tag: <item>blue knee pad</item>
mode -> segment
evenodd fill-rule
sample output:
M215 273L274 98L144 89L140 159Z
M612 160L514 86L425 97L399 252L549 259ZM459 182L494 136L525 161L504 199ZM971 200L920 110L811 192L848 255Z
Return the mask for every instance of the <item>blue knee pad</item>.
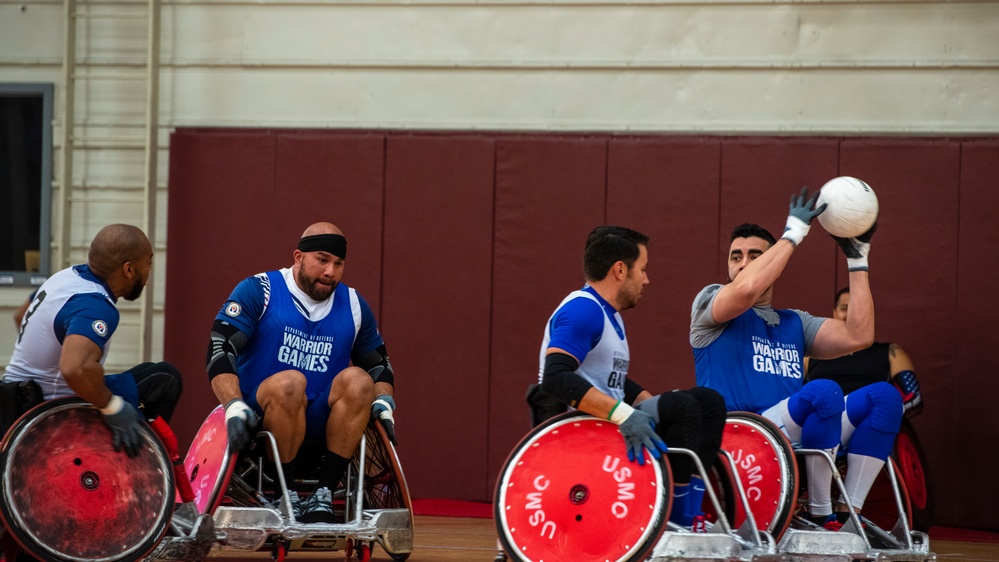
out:
M846 403L846 411L851 423L858 428L866 420L873 429L894 434L898 433L903 415L903 408L901 395L894 386L886 382L878 382L863 387L849 394Z
M807 417L813 413L824 419L841 415L844 407L842 390L836 382L828 379L819 379L807 383L796 393L789 398L788 405L789 412L794 420L801 426Z
M842 391L838 384L829 379L820 379L805 384L802 389L788 399L788 410L793 420L802 427L801 444L806 448L829 449L839 444L841 427L840 421L844 406L844 401Z
M849 452L885 460L889 456L900 426L904 411L900 394L894 386L885 382L879 382L861 388L849 394L846 401L846 412L850 421L856 428L849 446Z

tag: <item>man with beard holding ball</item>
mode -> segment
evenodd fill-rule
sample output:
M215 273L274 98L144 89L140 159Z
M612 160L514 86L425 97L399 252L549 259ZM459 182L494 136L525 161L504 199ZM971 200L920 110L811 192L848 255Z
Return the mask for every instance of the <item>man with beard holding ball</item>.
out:
M206 366L214 393L225 407L230 450L236 451L249 444L258 421L276 437L282 470L297 521L308 523L333 523L332 497L360 440L371 415L379 419L394 443L393 371L372 311L357 292L341 282L344 271L347 244L342 232L333 223L321 222L307 227L293 253L293 266L248 277L238 284L214 320ZM325 440L326 448L316 491L301 503L294 487L295 459L302 443L306 439Z

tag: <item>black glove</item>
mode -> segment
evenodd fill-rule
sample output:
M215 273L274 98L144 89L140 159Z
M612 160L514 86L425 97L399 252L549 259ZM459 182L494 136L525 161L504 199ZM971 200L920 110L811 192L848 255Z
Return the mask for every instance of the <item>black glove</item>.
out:
M371 407L371 417L378 419L384 428L386 433L393 445L397 445L396 435L394 429L394 411L396 407L392 395L383 394L376 397Z
M809 199L807 186L802 188L800 194L792 195L789 207L788 217L782 238L790 241L797 247L809 232L811 221L825 210L826 203L815 209L815 204L819 196L819 190Z
M242 450L252 439L254 430L259 422L259 416L244 402L240 399L232 399L225 406L225 415L229 449L230 454Z
M113 437L113 446L115 451L124 450L129 457L136 457L139 453L143 439L140 426L144 421L136 408L117 395L113 395L111 399L105 407L100 409L104 421L112 431Z
M854 238L833 237L840 247L847 259L848 267L849 271L868 271L868 256L870 249L870 242L879 225L876 223L866 232Z

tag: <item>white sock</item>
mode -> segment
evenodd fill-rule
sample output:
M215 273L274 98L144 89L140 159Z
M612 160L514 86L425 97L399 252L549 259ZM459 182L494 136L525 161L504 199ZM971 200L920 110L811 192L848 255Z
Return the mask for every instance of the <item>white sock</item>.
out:
M862 509L867 496L875 480L885 465L885 461L872 457L847 453L848 467L845 482L846 491L854 508L858 510Z
M805 461L808 480L809 502L808 513L814 516L827 516L832 514L831 488L832 484L832 468L823 456L811 454L805 456ZM830 453L835 454L833 449Z

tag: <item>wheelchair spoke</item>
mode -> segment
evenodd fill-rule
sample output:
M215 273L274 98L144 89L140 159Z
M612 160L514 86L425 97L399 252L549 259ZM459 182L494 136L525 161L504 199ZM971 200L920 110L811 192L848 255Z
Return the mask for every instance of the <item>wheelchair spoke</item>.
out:
M227 495L234 505L240 507L256 507L262 505L261 501L257 497L257 492L243 480L240 476L234 475L230 481L230 486Z
M366 431L366 436L368 445L366 449L364 495L365 508L372 509L395 509L408 507L398 482L390 453L377 430L374 426L369 426ZM354 461L355 469L358 464L355 457Z

